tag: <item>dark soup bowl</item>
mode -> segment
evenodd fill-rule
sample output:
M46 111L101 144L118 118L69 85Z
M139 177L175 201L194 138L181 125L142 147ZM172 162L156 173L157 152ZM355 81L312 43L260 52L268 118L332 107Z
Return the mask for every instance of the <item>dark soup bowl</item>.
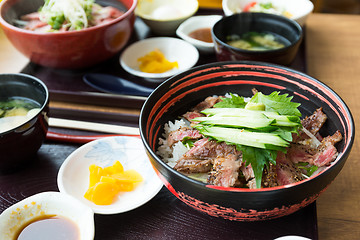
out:
M111 6L121 11L123 14L110 20L106 20L101 24L79 30L69 31L47 31L43 32L39 31L26 30L20 27L20 18L27 14L36 12L45 4L43 0L8 0L0 3L0 23L6 36L10 41L19 51L33 62L43 66L56 68L71 69L87 68L104 61L116 55L126 44L130 38L132 32L135 19L134 11L138 0L98 0L95 2L104 7Z
M248 60L257 61L261 61L284 65L290 65L293 61L297 53L303 37L303 32L301 26L295 21L282 16L271 14L253 12L255 13L246 12L248 13L240 13L225 17L216 23L212 29L212 35L215 47L216 56L219 61Z
M353 145L355 128L351 113L341 98L331 89L321 82L303 73L281 66L267 63L247 61L221 62L199 66L168 79L156 88L143 105L140 116L140 134L150 160L158 175L168 189L180 200L193 208L210 215L230 220L245 221L254 221L272 219L291 214L315 201L334 179L343 167ZM274 92L280 92L279 96L293 97L291 101L302 104L298 108L298 112L302 119L313 114L317 109L322 109L327 119L316 135L303 135L306 130L300 129L300 135L293 134L293 144L300 144L299 137L303 137L302 143L304 148L310 139L319 144L314 147L321 154L325 153L324 143L319 136L335 136L340 133L337 144L328 144L333 153L322 159L329 161L324 165L320 166L310 177L305 177L303 170L298 170L302 165L297 165L289 155L289 147L284 158L284 153L277 152L276 163L270 165L276 168L264 167L263 180L265 171L272 172L273 185L259 188L252 188L250 183L236 185L236 181L243 183L247 167L241 160L241 149L231 150L232 156L236 156L228 166L236 166L235 162L239 161L237 167L229 168L221 163L221 157L227 159L226 155L210 146L221 146L225 149L224 143L209 140L197 135L194 130L189 134L179 135L184 132L172 132L172 138L175 142L183 140L191 150L186 153L185 160L189 160L188 165L184 164L185 168L178 167L182 172L175 170L172 166L180 162L172 162L180 151L173 147L172 152L165 144L170 142L166 135L169 131L174 130L177 124L171 125L169 121L173 123L186 113L199 114L192 107L199 106L203 109L212 105L211 100L220 96L225 96L229 99L227 93L238 94L239 96L252 97L255 88L259 95L269 95ZM196 164L206 167L210 165L212 177L201 181L197 178L190 178L187 173ZM229 185L213 181L219 176L225 179L227 175L232 176L235 184ZM284 179L284 174L291 174L293 169L296 173L299 179L289 175L289 179ZM197 105L210 96L214 97L204 105ZM191 145L187 140L201 138ZM211 160L205 164L201 165L201 160ZM301 121L303 125L313 118ZM316 152L312 152L311 157L315 157ZM185 146L181 142L177 142L181 146ZM311 129L312 125L304 127ZM196 146L198 151L192 151ZM231 174L226 173L228 168Z
M30 163L45 139L48 128L49 94L47 87L42 81L32 76L24 74L0 74L0 157L0 172L12 171L25 166Z

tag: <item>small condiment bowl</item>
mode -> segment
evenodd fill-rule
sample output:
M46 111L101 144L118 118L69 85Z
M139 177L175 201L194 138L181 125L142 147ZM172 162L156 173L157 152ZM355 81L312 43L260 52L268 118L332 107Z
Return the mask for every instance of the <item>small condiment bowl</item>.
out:
M124 51L120 57L120 63L123 68L128 72L133 75L144 78L154 80L164 80L169 77L189 69L194 66L197 62L199 58L199 53L197 49L191 44L183 40L175 38L169 37L156 37L139 41L131 45L126 49ZM156 49L160 50L168 61L172 62L177 61L179 66L178 68L174 68L168 71L161 73L151 73L143 72L139 69L140 63L138 60L141 57Z
M135 10L135 14L143 20L146 25L150 28L152 32L158 35L164 36L168 36L175 35L175 32L179 25L184 21L195 14L197 12L199 5L197 0L139 0L137 6Z
M87 143L76 150L65 160L60 168L57 179L58 187L61 192L72 196L78 200L83 204L89 207L97 214L116 214L126 212L136 208L144 204L150 200L159 192L163 185L151 165L148 159L141 141L138 137L116 136L118 137L107 137ZM144 179L133 191L120 193L115 202L110 205L97 205L90 201L85 199L84 195L89 186L89 166L95 164L101 167L105 167L113 165L115 161L119 161L123 166L125 170L133 169L139 173Z
M78 200L68 195L58 192L43 192L29 197L13 205L5 210L0 216L0 233L1 239L16 239L17 236L27 224L31 223L33 220L48 216L52 216L54 215L68 219L76 226L79 232L80 239L85 240L90 240L94 239L95 230L94 225L94 214L92 210L78 201Z
M214 53L214 44L211 37L211 30L214 24L223 17L219 15L201 15L199 16L194 16L188 19L181 24L176 31L177 36L188 42L192 44L202 53ZM209 36L211 41L205 41L192 37L191 34L195 31L208 31Z

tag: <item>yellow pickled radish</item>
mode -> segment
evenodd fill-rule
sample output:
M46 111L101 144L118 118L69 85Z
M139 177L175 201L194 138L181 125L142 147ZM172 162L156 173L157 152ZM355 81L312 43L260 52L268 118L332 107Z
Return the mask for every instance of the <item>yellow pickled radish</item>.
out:
M89 182L89 187L95 186L94 185L98 182L99 182L101 177L103 174L103 169L100 167L94 164L91 164L89 168L90 175Z
M118 195L119 192L116 183L104 182L97 182L94 187L93 185L93 190L91 196L91 201L96 204L99 205L109 205L113 203L114 202L114 198Z
M126 182L133 183L142 182L143 180L142 176L136 171L134 170L128 170L121 173L118 173L111 176L114 178L118 181L126 183Z
M155 50L150 52L144 56L137 59L140 63L139 67L140 71L150 73L162 73L170 70L174 68L178 68L179 66L177 61L171 62L167 59L166 59L164 55L159 49L155 49Z
M103 169L103 175L110 175L123 172L124 170L123 166L122 165L119 161L116 161L112 166L106 167Z
M132 169L124 171L122 164L117 160L113 165L108 167L102 168L94 164L89 167L90 175L89 187L84 195L85 198L94 203L98 205L109 205L113 203L117 196L121 192L126 192L133 191L143 180L142 176L136 171Z

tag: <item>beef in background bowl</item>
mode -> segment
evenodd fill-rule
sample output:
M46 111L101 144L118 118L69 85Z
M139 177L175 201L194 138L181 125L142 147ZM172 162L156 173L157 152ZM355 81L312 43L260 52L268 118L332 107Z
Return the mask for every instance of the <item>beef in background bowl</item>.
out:
M12 129L0 129L0 172L15 171L18 167L19 169L30 164L34 156L45 140L48 128L49 94L47 87L42 81L32 76L24 74L0 74L0 102L4 102L10 98L21 99L32 102L39 107L38 112L25 121L15 125Z
M290 65L293 61L298 51L301 42L303 38L303 31L300 25L295 21L282 16L272 14L260 13L254 13L244 12L225 17L215 24L212 29L212 35L215 46L215 51L218 61L224 61L245 60L260 61L284 65ZM244 34L250 34L248 33L269 34L273 35L273 36L286 46L277 49L269 50L251 50L243 49L232 46L228 43L230 39L228 38L235 36L242 38Z
M6 36L14 46L16 48L31 61L42 66L57 68L72 69L86 68L104 61L116 55L127 43L132 33L135 19L134 11L138 0L100 0L96 2L102 6L112 6L124 12L120 17L103 24L80 30L61 32L37 32L23 29L17 26L16 22L24 15L35 12L44 4L44 0L34 0L30 1L24 0L8 0L0 3L0 23Z
M210 215L238 221L256 221L276 218L290 214L314 202L335 178L342 168L350 152L354 139L354 123L350 112L346 105L336 93L319 81L305 74L281 66L257 62L221 62L197 67L173 77L161 84L149 97L143 106L140 117L140 134L151 162L165 185L175 196L188 205ZM164 124L173 121L209 96L215 95L220 96L230 92L239 94L241 96L251 96L254 87L264 94L269 94L274 91L279 91L294 96L293 101L301 103L300 110L303 116L308 116L321 106L328 119L321 131L322 136L332 135L337 129L343 134L343 140L336 146L339 154L336 160L325 170L318 174L302 181L282 186L258 189L227 188L211 185L194 180L173 169L157 155L159 140L164 132Z

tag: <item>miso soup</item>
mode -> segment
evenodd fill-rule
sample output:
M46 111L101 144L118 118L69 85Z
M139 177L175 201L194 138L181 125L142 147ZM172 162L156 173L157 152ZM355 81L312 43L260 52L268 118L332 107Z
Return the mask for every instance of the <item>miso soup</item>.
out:
M40 109L40 104L32 100L26 98L20 97L12 97L0 101L0 133L6 132L23 124L39 113Z
M240 36L238 35L232 35L227 37L227 44L228 44L236 48L255 51L260 51L273 50L286 47L286 46L290 45L290 42L286 39L278 35L272 34L274 33L264 32L248 32Z

